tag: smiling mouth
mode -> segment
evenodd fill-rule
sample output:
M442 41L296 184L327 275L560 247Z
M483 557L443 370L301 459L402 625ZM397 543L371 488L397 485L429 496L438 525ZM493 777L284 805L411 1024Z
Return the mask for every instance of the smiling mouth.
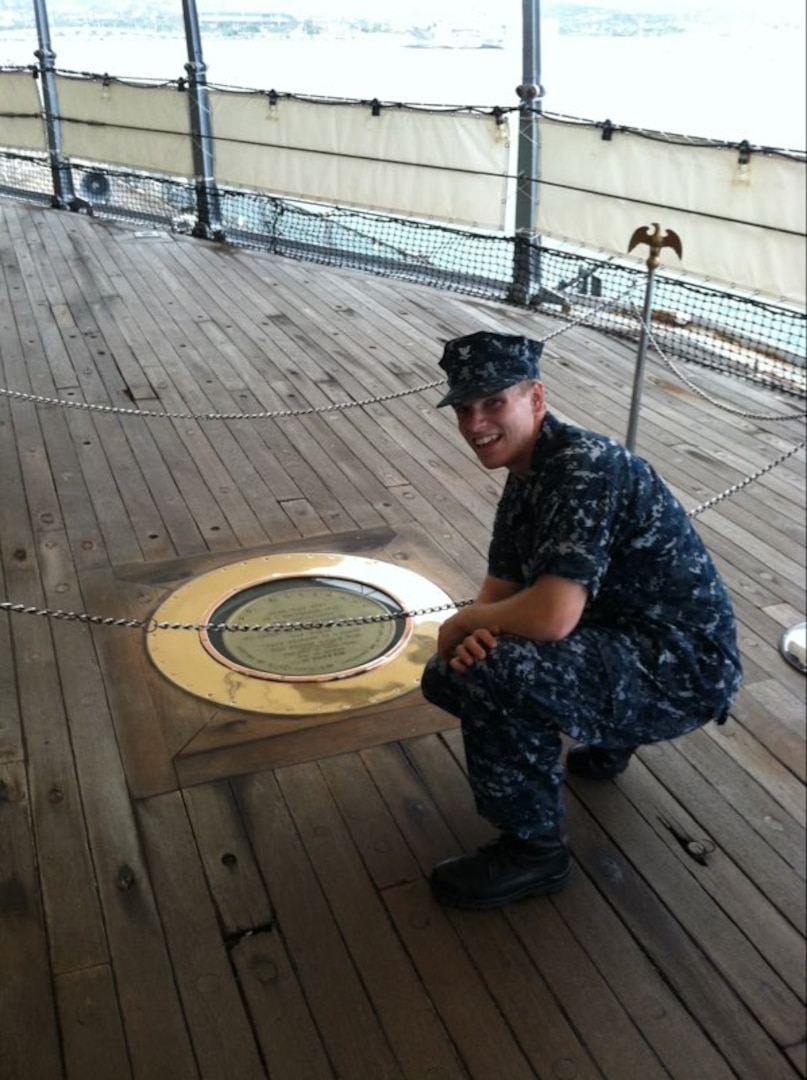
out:
M475 439L473 444L476 449L482 449L498 441L501 437L500 435L496 434Z

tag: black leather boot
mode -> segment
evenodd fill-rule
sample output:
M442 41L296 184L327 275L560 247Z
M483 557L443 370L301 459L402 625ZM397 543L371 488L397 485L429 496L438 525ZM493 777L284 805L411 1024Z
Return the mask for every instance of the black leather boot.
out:
M457 857L438 863L432 871L431 885L434 896L441 904L468 909L493 909L527 896L556 892L564 886L570 874L571 862L567 841L558 833L547 837L526 841L505 833L496 840L484 846L476 854Z
M590 779L603 780L612 779L626 770L636 747L611 748L581 745L571 748L567 755L566 762L566 770L574 775Z

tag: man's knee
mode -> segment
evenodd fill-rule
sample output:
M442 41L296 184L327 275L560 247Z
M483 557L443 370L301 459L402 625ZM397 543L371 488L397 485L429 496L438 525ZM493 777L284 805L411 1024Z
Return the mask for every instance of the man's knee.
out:
M427 663L421 676L421 687L423 695L429 702L457 716L462 716L468 708L485 701L489 695L488 679L482 663L476 664L462 674L454 672L449 665L436 654Z
M502 663L506 649L498 645L484 660L476 663L462 673L454 672L448 664L436 654L426 663L421 680L421 686L424 697L433 704L459 715L466 706L470 707L487 701L507 698L510 693L517 692L513 684L514 673L509 663Z
M425 699L437 705L444 694L440 692L447 678L447 667L437 654L434 654L425 665L421 678L421 689Z
M564 723L572 717L577 720L593 710L599 715L606 706L605 674L594 675L597 657L569 640L560 643L534 642L512 635L501 635L484 660L474 664L462 674L455 673L438 656L432 657L424 670L422 684L424 697L432 703L458 716L487 714L491 708L512 718L528 718L531 727L564 728Z

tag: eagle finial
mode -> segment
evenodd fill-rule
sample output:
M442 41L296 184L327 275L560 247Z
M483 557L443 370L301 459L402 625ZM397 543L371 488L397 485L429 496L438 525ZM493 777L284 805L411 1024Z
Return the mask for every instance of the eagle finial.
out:
M641 226L634 231L629 242L628 251L641 244L649 244L650 252L647 262L648 269L655 269L659 264L659 257L662 247L670 247L678 255L679 259L682 258L682 245L678 234L670 229L663 233L658 223L652 223L652 231L646 226Z

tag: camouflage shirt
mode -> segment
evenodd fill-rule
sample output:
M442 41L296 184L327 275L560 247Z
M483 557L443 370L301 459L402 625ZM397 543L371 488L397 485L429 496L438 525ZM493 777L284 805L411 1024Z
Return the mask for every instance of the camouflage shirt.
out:
M675 640L678 654L682 640L692 645L684 651L703 654L703 644L723 670L740 669L734 616L727 590L684 509L652 467L612 438L567 425L547 412L536 443L530 472L522 478L510 474L497 509L489 555L489 574L529 587L541 574L554 574L586 585L590 595L580 624L630 632L655 643Z

